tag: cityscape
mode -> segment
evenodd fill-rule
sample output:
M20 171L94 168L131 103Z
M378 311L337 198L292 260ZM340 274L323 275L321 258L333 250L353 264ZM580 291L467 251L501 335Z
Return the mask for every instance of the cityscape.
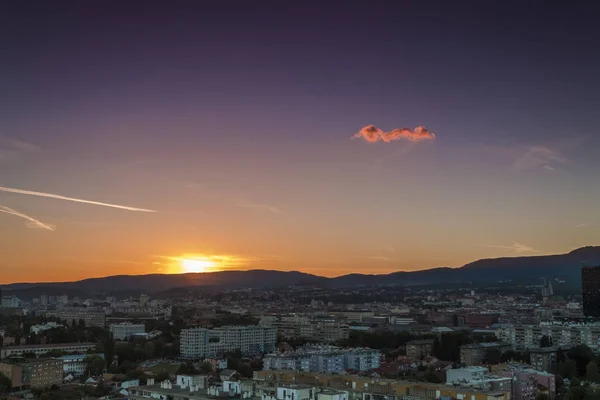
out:
M597 92L600 88L599 3L504 0L353 0L184 0L160 1L0 0L0 306L0 400L600 400L600 222L595 206L599 199L600 143Z

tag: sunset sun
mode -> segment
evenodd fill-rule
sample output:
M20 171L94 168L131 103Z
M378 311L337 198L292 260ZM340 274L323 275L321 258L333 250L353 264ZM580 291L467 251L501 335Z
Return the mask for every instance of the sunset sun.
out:
M196 273L207 272L215 268L216 264L215 262L210 260L204 259L182 259L181 262L183 268L185 272L192 273Z

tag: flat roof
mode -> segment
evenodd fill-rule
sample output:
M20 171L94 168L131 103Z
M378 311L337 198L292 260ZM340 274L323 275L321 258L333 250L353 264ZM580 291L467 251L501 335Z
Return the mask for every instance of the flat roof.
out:
M96 346L96 343L87 342L82 343L70 343L56 344L34 345L9 346L2 350L20 350L46 348L56 348L71 347L92 346Z
M190 392L189 388L185 388L185 389L175 385L170 389L165 388L161 388L160 384L154 384L156 385L145 386L141 386L131 387L127 389L130 391L141 391L152 392L163 395L167 396L171 396L176 395L190 399L199 400L204 400L209 398L204 391Z

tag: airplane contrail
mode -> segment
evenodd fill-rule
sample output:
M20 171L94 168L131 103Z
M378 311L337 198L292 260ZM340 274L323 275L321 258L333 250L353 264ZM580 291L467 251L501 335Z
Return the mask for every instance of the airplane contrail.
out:
M36 219L25 214L19 212L9 207L0 205L0 212L19 217L25 219L29 221L35 225L41 228L52 231L56 230L54 228Z
M140 212L155 212L157 211L145 209L112 204L80 199L76 198L72 198L54 194L48 193L23 190L5 187L0 187L0 191L19 194L29 195L56 199L69 201L89 204L121 209L126 210Z

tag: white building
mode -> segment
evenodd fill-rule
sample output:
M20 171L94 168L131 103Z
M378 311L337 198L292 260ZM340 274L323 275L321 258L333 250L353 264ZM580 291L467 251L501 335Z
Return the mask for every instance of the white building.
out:
M551 338L554 346L569 348L582 344L587 346L596 351L600 350L600 323L558 323L550 322L537 325L499 325L495 327L495 336L506 343L509 343L515 350L522 350L539 348L542 336L547 336Z
M117 340L126 340L137 334L145 334L145 326L146 325L142 324L120 323L118 324L111 324L109 329L113 336Z
M313 400L313 388L312 386L296 384L281 384L274 390L265 390L262 395L261 400Z
M164 400L168 399L187 400L206 400L207 391L206 392L196 385L185 385L174 384L170 381L164 381L159 384L154 384L154 379L150 378L145 386L131 387L127 389L128 394L127 395L130 400L144 400L153 399Z
M201 389L205 389L205 375L177 375L176 384L183 388L196 387Z
M87 363L86 359L91 356L96 356L104 359L104 354L77 354L75 355L66 355L58 358L63 361L63 370L66 375L70 374L74 377L79 377L84 375L87 368Z
M483 379L485 375L489 374L488 368L484 367L474 366L470 366L464 368L450 369L446 371L446 384L458 384L475 380L479 380Z
M3 348L0 352L0 358L4 359L13 356L17 357L25 354L32 353L39 357L53 351L60 351L66 353L85 353L89 350L96 349L96 343L67 343L65 344L57 344L35 345L15 346Z
M66 326L57 323L55 322L49 322L45 324L35 325L34 325L30 327L30 333L38 334L42 332L44 332L51 329L59 328L63 328Z
M275 354L266 354L263 360L263 366L264 370L295 370L308 372L331 373L339 373L347 370L366 371L379 368L380 364L381 354L379 350L368 349L364 348L352 349L346 349L330 346L308 346L292 352Z

